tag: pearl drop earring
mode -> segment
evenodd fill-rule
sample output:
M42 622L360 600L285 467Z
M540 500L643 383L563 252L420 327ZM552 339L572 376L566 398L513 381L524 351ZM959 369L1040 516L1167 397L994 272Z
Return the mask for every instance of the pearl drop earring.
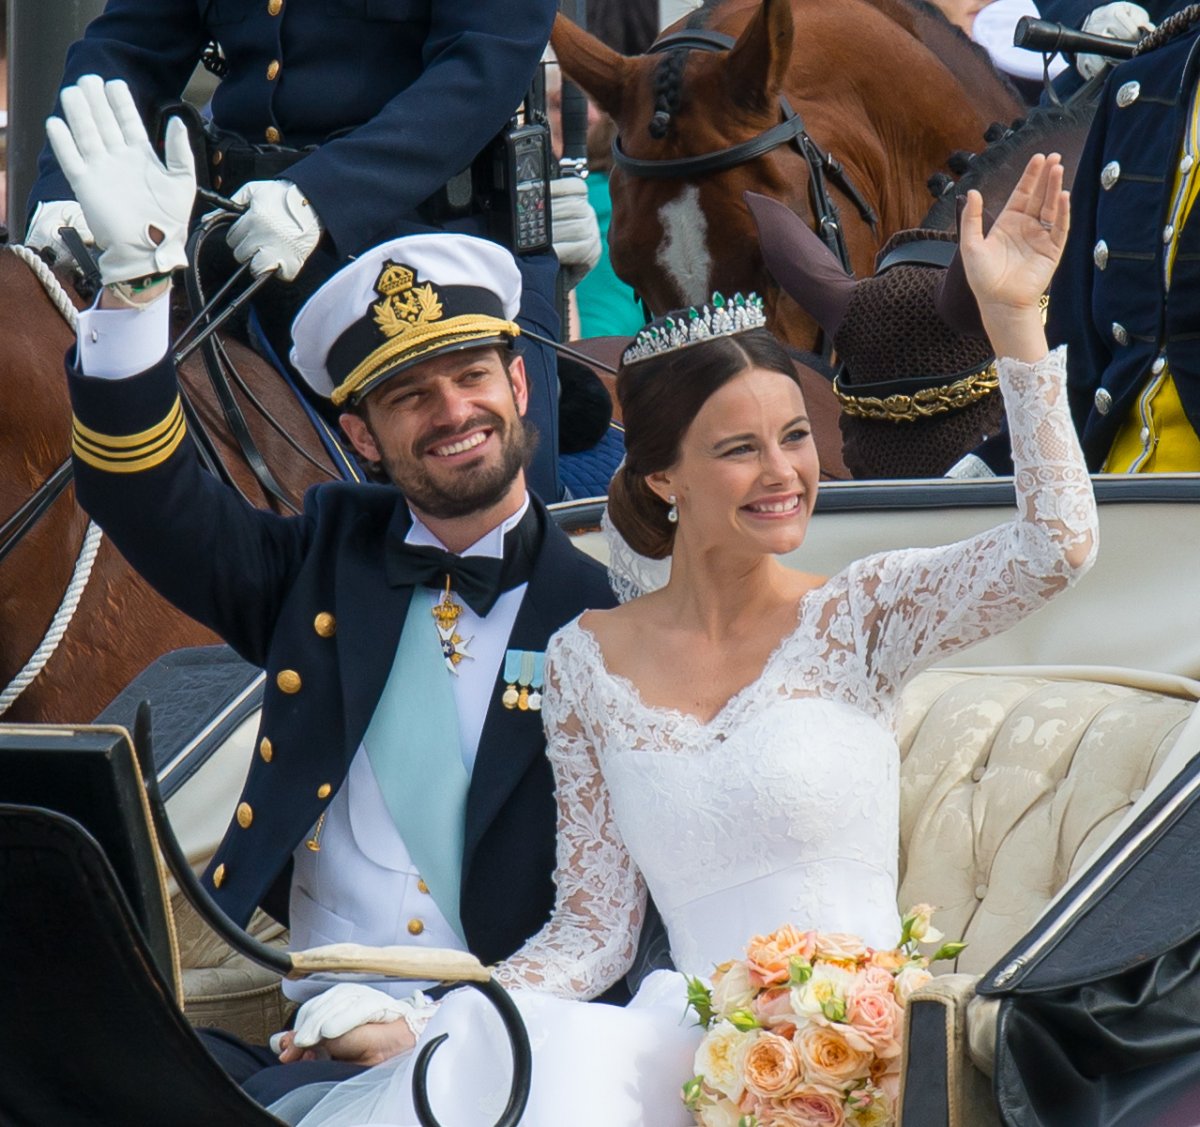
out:
M676 496L672 494L668 497L669 507L667 514L667 518L670 523L674 524L678 522L678 509Z

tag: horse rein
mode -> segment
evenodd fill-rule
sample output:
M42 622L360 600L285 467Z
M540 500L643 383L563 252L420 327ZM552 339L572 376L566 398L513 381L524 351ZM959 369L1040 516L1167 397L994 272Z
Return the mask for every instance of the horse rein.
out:
M838 259L847 273L853 273L837 206L829 196L828 181L833 182L852 202L865 223L877 232L878 215L849 179L842 164L819 146L807 131L802 118L794 111L784 94L778 98L782 121L742 142L708 153L688 157L648 159L630 157L622 149L619 136L613 139L612 151L614 163L626 173L644 179L692 178L738 166L785 145L793 148L804 158L809 174L810 198L818 235ZM737 39L723 33L701 29L683 29L660 38L648 49L647 54L659 54L675 50L727 51L735 45Z

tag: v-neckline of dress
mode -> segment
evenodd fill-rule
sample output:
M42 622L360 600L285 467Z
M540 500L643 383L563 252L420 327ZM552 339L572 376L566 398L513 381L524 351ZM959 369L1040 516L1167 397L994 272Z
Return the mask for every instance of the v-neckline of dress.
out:
M603 675L629 695L643 711L653 715L668 717L677 722L687 724L701 731L707 731L719 727L719 723L751 697L754 691L762 682L783 649L796 635L802 625L811 596L816 592L828 588L829 579L804 591L797 602L794 625L780 639L766 658L757 676L732 694L709 719L705 720L693 713L669 706L648 703L637 686L630 678L612 671L608 666L599 641L595 634L577 618L574 624L594 653L597 667Z

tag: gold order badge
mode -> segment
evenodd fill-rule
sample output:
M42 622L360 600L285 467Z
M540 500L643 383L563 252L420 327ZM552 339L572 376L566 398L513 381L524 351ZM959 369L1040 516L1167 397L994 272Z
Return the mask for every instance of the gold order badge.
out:
M436 292L431 284L416 286L414 272L401 264L388 260L376 280L375 289L382 299L372 306L375 323L384 335L391 338L406 332L414 326L440 320L443 315L443 307Z

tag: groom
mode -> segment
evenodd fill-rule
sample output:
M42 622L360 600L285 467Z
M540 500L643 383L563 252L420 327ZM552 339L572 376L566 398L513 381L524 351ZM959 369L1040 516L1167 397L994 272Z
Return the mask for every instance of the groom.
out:
M290 518L254 510L201 468L182 410L168 344L169 271L179 264L195 186L185 137L172 125L164 164L153 154L124 85L85 79L62 95L66 122L51 120L50 138L100 246L104 288L96 307L79 315L77 348L68 358L77 496L137 570L168 598L268 672L261 727L243 793L204 880L219 905L240 924L261 904L290 923L295 948L340 941L467 948L488 964L509 956L546 921L553 905L556 813L540 715L544 648L552 632L585 609L612 604L603 569L571 546L524 483L535 435L523 421L529 392L513 319L520 302L521 277L509 252L485 240L443 233L398 239L365 253L316 292L295 321L292 361L312 387L342 409L341 425L361 457L383 469L392 485L323 484L308 492L302 515ZM331 1068L328 1061L279 1065L271 1053L223 1040L216 1055L254 1097L267 1101ZM414 1038L407 1021L388 1020L328 1043L337 1077L408 1048ZM289 983L284 987L299 1002L320 988ZM412 982L383 988L408 995Z

